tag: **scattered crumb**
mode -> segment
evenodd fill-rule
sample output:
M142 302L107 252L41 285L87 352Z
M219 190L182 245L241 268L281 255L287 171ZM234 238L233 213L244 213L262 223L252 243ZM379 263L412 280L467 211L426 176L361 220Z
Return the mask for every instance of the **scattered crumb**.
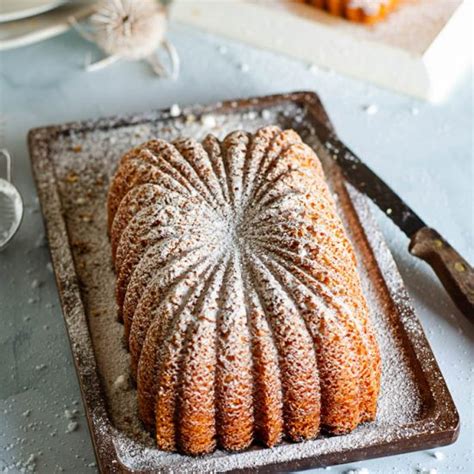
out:
M216 127L217 124L216 119L213 115L209 114L208 114L201 116L201 123L206 127L212 128Z
M34 245L36 249L37 248L40 248L46 245L46 241L45 236L44 234L40 234L36 240Z
M20 472L35 472L36 468L36 455L34 454L30 454L30 455L25 463L23 463L20 469Z
M271 117L271 112L265 109L261 112L262 119L265 120L269 120Z
M248 64L244 63L241 63L239 67L241 71L245 73L249 72L250 68Z
M369 474L369 470L368 469L364 467L365 468L361 468L351 469L347 471L345 471L345 474Z
M187 124L194 123L196 121L196 117L195 115L191 113L191 114L186 115L186 122Z
M320 70L317 65L314 64L310 64L308 70L309 68L309 71L313 74L317 74Z
M377 105L375 104L364 105L363 110L369 115L375 115L378 111L379 110Z
M72 422L68 423L65 433L70 433L74 431L79 427L78 422L74 421L70 421Z
M222 45L218 48L219 53L223 55L227 54L228 50L226 46Z
M435 459L440 461L446 459L446 455L443 452L439 451L434 451L436 452L432 452L431 454Z
M53 269L51 261L50 263L49 261L46 265L46 269L51 273L53 272Z
M41 286L42 282L41 283L38 279L34 279L31 284L31 288L35 289Z
M73 412L67 409L64 411L64 415L67 419L71 420L74 419L75 416Z
M45 369L48 366L45 364L38 364L40 365L36 365L35 368L38 371Z
M247 118L250 120L255 120L257 117L257 113L255 111L251 111L247 114Z
M181 114L181 110L178 104L173 104L170 108L170 116L173 117L177 117Z
M27 417L29 417L31 413L31 411L32 410L28 409L22 413L22 416Z

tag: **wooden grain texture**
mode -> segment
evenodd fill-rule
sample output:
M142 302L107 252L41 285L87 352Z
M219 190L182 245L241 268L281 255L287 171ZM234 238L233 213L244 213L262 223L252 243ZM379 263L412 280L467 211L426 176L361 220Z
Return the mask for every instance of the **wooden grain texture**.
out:
M455 303L462 313L466 315L471 322L474 323L474 270L470 264L435 230L428 227L424 227L417 232L412 238L410 244L409 249L412 254L422 259L430 265Z

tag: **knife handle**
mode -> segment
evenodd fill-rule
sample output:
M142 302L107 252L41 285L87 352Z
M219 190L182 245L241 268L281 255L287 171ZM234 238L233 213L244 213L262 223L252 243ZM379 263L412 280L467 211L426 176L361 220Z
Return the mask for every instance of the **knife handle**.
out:
M462 313L474 324L474 270L464 258L434 229L427 227L423 227L412 236L409 248L410 253L422 259L430 265L451 297L453 301Z

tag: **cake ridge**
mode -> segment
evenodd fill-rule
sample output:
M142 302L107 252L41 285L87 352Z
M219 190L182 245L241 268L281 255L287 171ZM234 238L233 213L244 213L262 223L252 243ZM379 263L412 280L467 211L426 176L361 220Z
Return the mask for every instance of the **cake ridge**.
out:
M305 323L300 318L297 310L283 293L275 292L276 286L269 283L272 279L255 259L250 268L256 282L255 286L265 314L272 328L282 366L281 372L283 397L284 401L283 410L283 417L285 432L294 441L315 437L319 430L319 415L320 407L319 376L312 342ZM285 306L285 315L280 309ZM270 293L274 298L270 299Z
M201 180L194 168L178 149L175 144L171 144L163 140L150 140L140 154L146 156L154 166L158 167L163 166L167 174L187 188L191 192L204 198L208 197L201 187ZM169 172L177 174L175 176Z
M301 305L288 285L282 282L282 277L264 263L264 264L267 269L279 283L292 300L296 308L297 306L301 319L304 321L306 329L309 335L315 343L316 349L320 343L321 345L319 327L315 334L313 331L314 326L319 326L321 319L319 316L317 321L308 321L307 317L305 317L306 312L301 309ZM321 398L325 400L326 403L321 406L321 418L320 423L324 428L328 421L324 418L325 405L327 405L329 397L323 395L324 387L324 377L319 370ZM334 313L330 313L328 318L327 312L324 316L324 320L334 322L337 330L341 330L342 326L339 320L335 317ZM356 410L352 410L356 419L351 424L350 429L353 429L359 423L359 415ZM358 388L356 383L356 387L352 387L353 396L358 396ZM318 361L318 370L325 364L317 357ZM340 403L333 406L331 410L340 409ZM351 355L353 349L347 349ZM345 340L346 343L349 344L349 340ZM332 374L332 378L334 381L334 374ZM355 375L357 378L357 372Z
M130 349L133 356L135 351L132 348L132 337L135 339L141 335L140 324L144 323L149 314L146 310L148 304L152 303L155 298L166 296L166 289L174 282L179 282L186 274L199 268L201 264L205 264L208 260L208 256L203 256L197 253L190 252L186 255L191 260L176 269L176 264L180 255L177 255L173 262L166 266L149 281L138 296L135 310L130 313L128 320L128 327L130 330ZM145 304L145 310L141 309ZM125 332L127 336L127 329Z
M245 199L243 205L246 209L253 186L261 165L261 161L270 148L275 138L279 134L280 130L277 126L270 126L260 129L253 135L251 143L248 149L249 156L244 165L244 178L243 182L244 194Z
M198 317L194 320L195 330L186 348L183 364L183 370L181 375L183 382L179 385L180 393L180 409L182 413L179 422L179 431L180 445L184 452L192 450L197 438L198 450L207 449L215 444L215 438L217 431L214 413L215 397L214 385L216 376L213 370L204 370L203 378L197 380L194 376L203 363L201 356L204 352L204 362L211 366L215 366L216 360L215 342L211 344L208 340L215 341L217 319L219 309L217 303L224 275L223 269L217 263L215 272L211 272L207 286L207 292L205 285L196 306ZM199 331L207 330L209 337L200 337ZM196 400L196 392L201 396Z
M271 249L269 255L264 255L260 258L271 259L272 264L275 264L286 272L290 276L294 278L302 287L308 290L312 296L321 298L326 304L326 308L336 310L330 313L336 322L337 321L336 312L342 312L346 314L350 314L350 308L342 299L337 297L331 289L327 287L325 288L319 280L307 272L292 260L291 272L283 258L274 252L275 249ZM368 341L368 337L364 332L362 327L357 317L351 318L350 319L355 325L359 333L367 343ZM311 289L310 285L301 280L298 276L298 273L302 273L306 278L312 279L312 284L316 286L318 291ZM302 258L297 254L293 254L296 258ZM280 249L279 252L288 252Z
M218 182L223 196L226 203L230 202L229 201L228 188L226 182L226 178L224 166L222 156L222 152L219 140L209 133L203 140L202 145L207 154L209 158L210 163Z
M135 187L122 199L119 206L110 231L113 263L115 267L115 257L118 244L122 233L130 221L137 212L144 207L147 207L157 201L159 197L163 194L163 190L158 185L147 183ZM177 198L180 195L176 194Z
M186 284L190 282L182 280L171 288L167 296L156 308L156 312L161 311L161 319L154 318L147 333L139 362L137 377L138 387L142 386L143 390L138 392L139 398L139 407L142 419L147 426L151 427L154 414L154 401L152 395L149 403L143 400L143 396L154 393L156 388L157 383L150 380L146 380L147 371L152 373L150 377L160 370L159 360L161 360L161 356L151 354L148 358L147 356L148 352L153 351L160 353L164 346L163 341L168 339L181 314L194 300L201 289L202 281L195 285ZM187 290L181 301L170 300L169 298L173 291L177 290L180 285L185 286ZM208 279L217 263L209 263L201 274L201 276L204 281ZM192 274L188 274L189 281L191 280ZM174 311L172 307L177 307Z
M245 160L251 139L251 135L243 131L239 130L231 133L224 139L221 146L223 151L224 163L224 168L226 171L226 180L229 191L229 195L233 210L238 213L241 204L243 188L243 177Z
M220 297L221 305L217 322L216 349L217 363L215 368L216 372L216 402L217 438L221 445L230 450L240 450L251 444L253 437L254 413L253 415L252 358L249 341L250 337L247 324L247 313L244 303L242 275L237 269L240 265L236 250L234 247L230 252L225 272Z
M160 246L158 245L149 249L135 268L130 279L125 296L124 303L124 317L133 318L133 311L136 311L139 301L146 291L148 286L153 282L154 273L157 263L153 257L160 258L155 253ZM194 246L191 246L186 250L175 256L175 258L179 258L182 254L201 251L205 245L204 243L196 245L193 241ZM202 256L188 268L191 270L208 260ZM131 311L127 317L127 311ZM181 242L186 243L182 238Z
M260 185L265 184L268 175L276 164L279 158L287 149L292 147L296 143L301 140L298 135L293 130L278 133L273 137L265 151L262 155L262 159L260 160L258 168L255 174L255 177L250 186L247 204L254 198L255 194L259 191ZM290 140L285 146L280 142L283 142L287 136Z
M173 142L174 148L179 155L184 158L184 161L191 171L192 174L202 183L203 187L206 191L206 196L210 196L213 201L208 203L219 215L221 212L221 207L226 205L225 200L219 201L209 185L208 179L204 179L197 166L195 166L195 163L198 159L202 167L207 161L208 156L201 144L191 139L184 139ZM188 156L193 156L194 160L190 160ZM213 168L210 164L208 170Z

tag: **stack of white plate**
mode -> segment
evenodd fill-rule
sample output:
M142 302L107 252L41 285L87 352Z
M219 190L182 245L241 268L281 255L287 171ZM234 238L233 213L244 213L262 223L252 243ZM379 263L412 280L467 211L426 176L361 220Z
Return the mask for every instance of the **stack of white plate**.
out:
M0 0L0 50L10 49L23 46L46 39L64 32L70 28L69 17L74 16L78 21L91 13L94 0L80 0L76 1L58 0Z

